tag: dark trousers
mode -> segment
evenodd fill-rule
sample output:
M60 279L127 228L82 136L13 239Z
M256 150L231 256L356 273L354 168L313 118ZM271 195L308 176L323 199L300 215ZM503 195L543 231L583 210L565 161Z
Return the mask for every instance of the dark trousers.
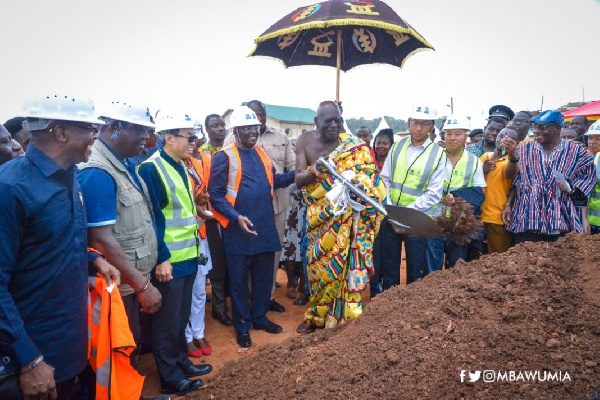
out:
M153 280L154 285L162 295L162 303L160 308L153 316L152 330L153 338L153 352L161 382L173 386L185 378L184 373L192 364L187 355L187 343L185 335L185 330L191 313L192 291L196 273L185 277L179 278L163 283Z
M415 236L405 235L406 262L407 270L407 285L426 276L433 271L441 270L444 262L444 240L440 238L432 238L426 239L414 237Z
M386 290L393 286L396 286L400 284L400 271L402 247L403 239L404 235L400 235L395 232L391 224L387 223L381 226L379 234L382 238L382 248L380 270L383 280L383 290Z
M444 243L442 239L423 239L408 235L401 235L396 233L391 224L387 223L380 231L383 236L381 262L381 273L383 276L383 291L400 284L400 270L402 247L403 241L406 252L406 266L407 276L406 283L409 284L425 276L429 273L442 268L444 256Z
M591 225L591 235L593 235L600 234L600 226L597 226Z
M227 270L221 234L219 230L218 224L214 219L205 221L207 240L211 256L212 269L208 275L211 283L212 303L212 312L218 314L224 314L228 312L226 300L226 294Z
M528 231L529 232L515 233L515 244L518 244L526 242L555 242L561 237L565 235L565 233L558 234L554 235L542 234L533 233Z
M138 300L137 294L133 293L128 295L122 296L125 311L129 322L129 326L131 331L137 347L139 347L141 342L141 332L139 319L140 307L139 298Z
M382 256L383 252L384 238L384 232L385 226L389 223L384 219L381 224L379 232L374 241L373 246L373 258L374 276L370 280L370 294L371 298L382 292L382 286L380 282L382 276L381 269Z
M274 270L274 252L266 252L253 255L226 255L226 261L230 285L232 308L232 317L236 332L241 333L248 333L251 323L261 325L267 322L266 314L269 308ZM249 305L248 282L248 276L251 276L252 289L251 290L251 300Z

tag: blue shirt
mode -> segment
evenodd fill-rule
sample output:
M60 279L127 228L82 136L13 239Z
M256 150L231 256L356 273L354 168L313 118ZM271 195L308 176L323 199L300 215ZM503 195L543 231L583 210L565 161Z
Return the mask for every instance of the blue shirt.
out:
M107 172L99 168L87 168L77 173L76 177L81 187L86 208L87 224L88 227L98 227L116 224L116 206L117 188L116 183L111 175ZM139 191L142 192L142 188L135 171L137 166L127 159L121 162L129 173L136 185ZM163 242L159 243L157 263L162 263L171 256ZM117 159L121 160L107 145L106 147L110 150ZM156 229L154 222L153 227Z
M87 235L86 220L82 196L78 183L74 177L76 166L65 170L30 143L25 156L4 164L0 169L0 354L11 358L13 364L18 368L32 361L42 353L47 363L55 367L55 380L60 383L72 378L82 371L87 364L87 302L88 296Z
M140 164L139 174L146 184L152 203L155 219L157 238L160 257L164 254L166 258L162 261L169 259L171 255L164 241L165 230L166 222L162 210L168 203L168 198L167 191L157 170L154 164L150 163ZM197 257L183 262L172 263L173 268L172 275L174 279L183 277L197 273L198 262ZM180 163L176 163L162 148L160 151L161 157L173 167L179 174L188 189L188 178L186 169Z
M265 252L276 252L281 250L281 246L275 223L274 211L272 204L271 188L267 178L265 168L255 148L245 150L238 148L241 164L242 176L234 207L225 198L229 172L229 159L223 151L214 155L211 165L210 179L208 189L211 204L215 210L224 215L230 222L227 228L223 229L224 250L226 254L237 255L253 255ZM294 171L282 174L276 174L273 167L274 181L274 189L286 187L292 184L294 180ZM240 214L249 218L253 225L250 229L257 232L257 236L243 232L236 220Z

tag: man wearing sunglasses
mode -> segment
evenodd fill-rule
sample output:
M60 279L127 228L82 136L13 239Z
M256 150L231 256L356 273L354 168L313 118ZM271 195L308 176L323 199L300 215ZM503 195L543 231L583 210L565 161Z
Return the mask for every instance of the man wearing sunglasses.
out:
M587 203L587 198L592 192L596 182L593 158L589 155L584 147L570 141L561 140L560 131L564 124L564 117L557 111L548 110L531 119L534 134L532 142L522 142L518 147L516 141L509 137L503 139L510 162L505 168L506 177L510 179L516 175L513 185L516 189L514 199L510 195L507 206L510 210L510 216L506 229L515 233L515 244L527 241L542 241L553 242L568 232L573 231L580 233L584 232L583 222L577 207Z
M139 155L144 149L148 136L148 130L154 129L149 110L145 107L141 107L120 102L113 102L101 112L101 117L107 123L101 129L98 140L94 144L92 154L88 162L79 166L82 171L76 175L81 186L86 206L89 245L102 253L121 273L123 283L119 288L128 318L130 327L137 346L141 344L141 333L139 319L139 310L151 314L159 309L161 302L161 295L149 280L152 268L168 259L165 250L158 247L148 189L136 171L136 166L128 159Z
M200 380L191 380L187 378L208 374L213 368L208 364L194 365L187 356L188 348L185 332L191 312L193 287L197 272L200 253L196 206L192 190L192 184L184 160L192 156L197 137L195 133L197 126L188 114L171 116L165 115L158 117L156 130L163 139L163 147L140 165L139 173L147 186L151 197L157 231L158 247L166 250L166 260L154 269L153 283L162 294L162 307L153 315L152 332L152 347L161 383L161 393L181 395L200 388L204 382Z

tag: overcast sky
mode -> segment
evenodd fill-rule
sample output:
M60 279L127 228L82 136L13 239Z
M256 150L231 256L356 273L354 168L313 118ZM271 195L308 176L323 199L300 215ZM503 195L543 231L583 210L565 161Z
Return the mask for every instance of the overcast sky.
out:
M28 1L2 1L0 8L3 20L0 25L2 64L0 79L0 122L19 113L24 98L39 93L92 97L98 106L112 100L148 103L152 109L180 110L202 117L210 113L221 113L245 100L257 98L265 103L314 108L320 101L335 98L335 69L324 67L297 67L286 69L277 61L246 56L254 49L253 40L280 18L298 7L312 4L302 0L207 1L109 0L96 1L76 0ZM442 114L449 114L450 97L454 98L455 112L479 118L494 104L505 104L515 109L539 109L544 95L544 109L555 108L570 101L582 101L582 86L587 100L600 100L600 0L516 0L494 1L470 0L387 0L388 4L437 49L416 54L405 63L404 69L382 65L359 67L342 74L341 91L345 117L375 118L384 115L403 119L413 103L427 101Z

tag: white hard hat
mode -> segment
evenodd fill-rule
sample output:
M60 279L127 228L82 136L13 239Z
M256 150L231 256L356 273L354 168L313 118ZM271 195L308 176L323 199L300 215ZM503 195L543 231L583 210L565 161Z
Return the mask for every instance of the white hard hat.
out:
M188 114L182 114L170 115L160 114L156 122L156 132L162 132L177 129L197 129L196 121Z
M585 135L589 136L590 135L600 135L600 120L598 120L592 124L589 128Z
M426 120L435 120L437 117L437 110L425 104L418 104L414 105L409 116L409 117L413 119Z
M31 99L25 102L23 108L23 116L27 118L27 129L30 131L44 130L49 126L51 122L56 120L63 121L84 122L94 124L105 125L104 121L100 120L93 103L90 99L80 98L76 99L68 96L50 95Z
M470 122L466 117L460 116L452 115L447 118L447 119L444 124L443 129L444 130L454 129L458 129L470 131Z
M229 123L229 127L232 128L246 126L253 126L260 125L260 121L258 119L256 114L253 110L246 106L240 106L232 111Z
M155 128L155 124L151 122L151 114L148 107L135 106L123 102L113 101L110 105L105 108L100 110L100 116L108 119L126 122L151 128Z

